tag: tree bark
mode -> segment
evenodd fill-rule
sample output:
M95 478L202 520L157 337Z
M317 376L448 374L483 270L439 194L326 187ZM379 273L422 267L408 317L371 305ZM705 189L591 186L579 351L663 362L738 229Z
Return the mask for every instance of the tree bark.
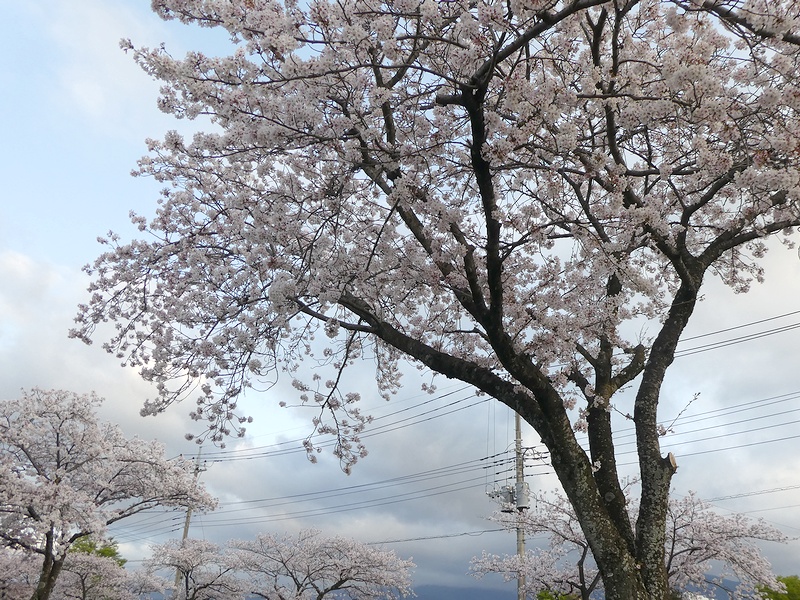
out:
M30 600L49 600L53 591L59 575L63 567L64 559L55 559L50 556L45 557L37 586Z

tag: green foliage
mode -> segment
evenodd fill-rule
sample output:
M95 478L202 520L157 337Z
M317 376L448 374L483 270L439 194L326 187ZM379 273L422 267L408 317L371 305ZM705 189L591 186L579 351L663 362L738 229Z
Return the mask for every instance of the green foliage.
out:
M117 542L112 539L98 541L91 537L84 537L77 540L70 549L70 552L78 552L113 559L121 568L128 561L122 557L119 551Z
M542 590L537 593L536 600L579 600L578 596L570 594L556 594L548 590Z
M791 576L779 576L777 579L784 584L786 588L786 592L780 592L765 588L759 588L759 592L764 600L800 600L800 577L793 575Z

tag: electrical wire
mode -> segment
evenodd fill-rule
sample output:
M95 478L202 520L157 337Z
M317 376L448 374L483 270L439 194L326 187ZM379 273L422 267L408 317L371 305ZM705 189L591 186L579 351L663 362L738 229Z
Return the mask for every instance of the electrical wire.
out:
M797 310L782 314L757 320L742 324L702 334L687 337L680 340L679 344L694 340L721 334L768 322L795 315L800 315L800 310Z
M675 351L675 358L681 358L710 350L722 348L757 339L800 328L800 323L795 323L763 332L759 332L717 342L714 342L690 348Z
M241 450L237 449L213 452L206 456L206 460L217 462L228 460L247 460L293 453L305 452L304 448L295 447L287 450L275 450L275 446L300 445L306 437L278 442L273 444ZM800 327L800 322L769 330L677 351L676 358L769 336ZM800 314L799 310L730 327L685 338L679 341L679 344L709 337ZM445 407L438 407L429 411L372 429L360 437L364 438L418 424L413 419L432 414ZM421 407L471 388L471 386L459 386L458 388L406 408L372 418L373 422ZM269 448L274 448L253 454L234 456L234 455ZM449 406L462 402L474 396L470 395L446 406ZM462 408L469 408L475 405L490 401L485 397L481 401ZM318 444L319 447L327 447L336 443L332 441ZM437 416L446 416L453 413L448 411ZM418 422L424 422L437 417L432 417Z
M396 495L369 500L359 503L312 509L257 520L247 519L229 519L205 524L212 527L228 526L232 524L263 522L324 515L431 497L481 486L473 478ZM356 493L362 488L380 489L401 483L420 482L439 477L448 467L441 468L358 486L351 486L325 492L311 492L291 496L241 501L231 504L249 504L250 508L230 509L222 514L253 509L257 503L281 501L277 504L256 507L269 508L295 502L301 497L318 500ZM465 406L453 407L474 397L470 395L438 407L382 425L361 437L378 435L422 423L488 402L485 398ZM720 412L729 415L795 399L800 395L799 391L700 413L679 416L672 425L694 423L717 418ZM274 450L275 446L301 443L305 438L283 442L244 450L251 453L242 456L242 451L230 451L213 453L205 459L211 463L235 460L249 460L292 452L305 452L305 448ZM676 353L676 357L720 348L784 332L800 327L800 322L730 339L689 348ZM146 540L155 533L151 526L155 525L163 532L173 532L181 528L171 523L182 518L166 516L149 522L132 523L126 535L133 536L141 532ZM687 435L751 421L789 414L799 409L778 412L677 433L672 435ZM800 438L799 434L774 439L688 453L681 453L682 457L711 453ZM704 338L798 314L800 310L789 313L687 338L683 342ZM375 421L411 411L466 390L470 386L462 386L457 389L419 403L375 418ZM743 431L690 440L684 443L695 443L793 424L800 421L792 421ZM799 485L751 492L712 500L720 501L736 497L752 496L800 487ZM466 461L454 474L468 473L470 461ZM481 468L480 472L485 486L487 468ZM503 467L502 461L498 461L494 468ZM469 534L463 532L452 536ZM254 454L253 450L264 450ZM483 461L493 457L477 459Z
M481 398L467 405L456 406L476 397L473 393L441 406L436 407L418 414L375 427L359 436L363 439L391 432L446 416L489 402L489 398ZM291 454L305 453L306 449L301 444L307 439L305 437L280 442L270 445L244 449L222 450L210 453L205 456L205 462L215 463L266 458ZM435 400L452 394L450 393L408 408L380 417L375 417L372 421L426 405ZM316 447L323 448L335 445L335 440L327 440L315 444ZM291 447L266 450L277 446L289 446ZM324 436L315 436L311 439L322 438ZM464 391L462 388L456 391Z
M476 537L486 533L503 532L507 532L508 530L504 528L497 528L493 529L487 529L474 531L446 534L408 538L390 540L386 540L378 542L369 542L365 545L385 545L419 541L425 541L441 539L446 539L467 536Z
M707 502L713 503L735 499L769 494L800 489L800 485L792 485L778 488L773 488L739 493L735 494L708 499Z
M361 502L311 508L284 514L271 515L260 518L249 517L240 519L216 519L218 517L245 510L251 512L288 504L295 504L312 500L327 500L342 495L384 489L387 483L395 482L399 485L410 479L427 480L438 473L446 471L448 466L421 473L427 477L421 479L415 474L375 482L380 485L369 484L273 498L268 500L282 500L267 506L251 506L227 510L216 511L204 519L204 526L213 527L271 522L297 518L314 517L367 508L371 508L411 500L422 499L484 486L484 477L480 472L472 477L419 490L371 499ZM508 463L513 471L514 457L502 458L510 452L506 451L497 455L463 463L464 465L477 464L477 471L496 468L496 464ZM180 529L180 523L168 524L164 527L152 532L154 536L176 531ZM131 541L139 538L136 532L125 531L114 535L120 541ZM263 499L249 501L242 501L231 504L255 504ZM548 473L529 473L530 476L544 475ZM374 486L365 491L366 486Z

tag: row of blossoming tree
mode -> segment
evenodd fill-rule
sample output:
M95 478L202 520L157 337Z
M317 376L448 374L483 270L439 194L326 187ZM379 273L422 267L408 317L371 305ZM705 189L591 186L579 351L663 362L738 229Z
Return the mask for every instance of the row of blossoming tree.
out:
M72 545L89 536L102 536L108 526L142 512L159 507L191 507L202 510L212 509L217 503L196 480L191 462L181 459L168 460L160 443L126 438L118 425L97 421L96 409L102 400L93 394L83 395L65 391L33 389L17 399L0 402L0 543L23 556L37 556L38 575L31 600L46 600L51 597Z
M164 459L162 446L124 437L118 426L99 422L95 411L101 400L95 396L35 389L15 400L0 402L0 464L4 474L0 488L0 597L11 600L75 599L79 600L132 599L170 592L173 597L198 600L252 596L283 600L318 599L330 594L354 600L402 597L409 594L412 563L389 552L341 537L328 538L315 531L304 531L296 537L262 534L251 541L231 540L223 547L204 540L173 540L154 547L142 570L127 571L115 545L100 543L109 525L148 509L171 506L208 510L216 504L197 482L190 461ZM735 576L739 584L732 592L736 597L749 598L760 588L777 588L775 578L754 541L783 541L783 535L766 524L737 515L721 516L692 494L669 504L667 540L668 574L671 589L706 589L723 584L725 574ZM497 517L508 527L523 527L530 535L549 534L549 548L521 557L499 557L484 554L473 566L475 573L499 572L514 578L524 576L530 596L543 589L557 593L577 593L585 600L604 586L570 503L562 495L537 493L531 510L510 518L503 512ZM707 576L714 565L724 568L715 580ZM176 585L158 574L177 574Z
M231 540L224 547L201 539L172 540L151 547L151 554L137 570L125 569L116 558L75 550L68 554L51 596L55 600L140 600L169 597L184 600L240 600L256 598L275 600L322 600L328 597L344 600L396 600L411 595L410 561L400 559L393 553L340 537L325 537L318 531L306 530L295 536L261 534L254 540ZM3 574L0 584L0 598L7 600L28 600L34 592L39 574L39 563L28 554L0 549L0 564Z
M144 569L128 572L111 544L99 544L110 525L159 506L211 510L217 503L196 479L192 461L166 458L162 444L126 438L118 425L98 421L96 410L102 400L93 394L81 395L65 391L33 389L15 400L0 401L0 598L7 600L79 600L134 599L173 590L173 597L196 600L253 597L289 599L320 598L334 591L354 600L401 597L410 593L410 563L389 552L342 538L326 538L310 530L295 538L261 535L253 541L231 541L226 552L212 544L198 539L156 546ZM180 575L177 589L157 574L165 568Z

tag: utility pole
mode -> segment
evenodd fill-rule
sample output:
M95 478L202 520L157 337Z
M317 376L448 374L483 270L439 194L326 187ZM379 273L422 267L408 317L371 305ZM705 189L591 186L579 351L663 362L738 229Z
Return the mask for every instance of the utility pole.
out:
M187 506L186 514L184 524L181 541L181 547L183 547L188 536L192 512L192 506ZM202 445L198 450L197 456L195 460L195 467L194 471L195 479L195 483L199 479L199 475L204 469L200 467L200 457L202 450ZM181 580L181 572L179 567L176 567L175 580L174 582L175 586L175 597L178 598L178 591Z
M519 413L515 413L515 457L516 461L515 468L516 473L515 490L515 497L518 514L518 518L516 530L517 542L517 554L521 559L525 553L525 536L523 527L519 521L519 517L523 511L529 507L529 498L527 486L524 480L524 459L522 447L521 430L521 418ZM517 579L517 600L525 600L525 578L524 573L520 572Z
M521 418L519 414L515 412L515 482L514 486L506 485L499 489L489 492L489 496L501 500L501 512L512 513L516 507L517 515L517 524L516 529L517 553L519 557L523 557L525 553L525 538L524 531L519 516L530 507L530 498L528 486L524 479L524 452L522 447ZM525 600L525 578L522 573L518 573L517 582L517 600Z

